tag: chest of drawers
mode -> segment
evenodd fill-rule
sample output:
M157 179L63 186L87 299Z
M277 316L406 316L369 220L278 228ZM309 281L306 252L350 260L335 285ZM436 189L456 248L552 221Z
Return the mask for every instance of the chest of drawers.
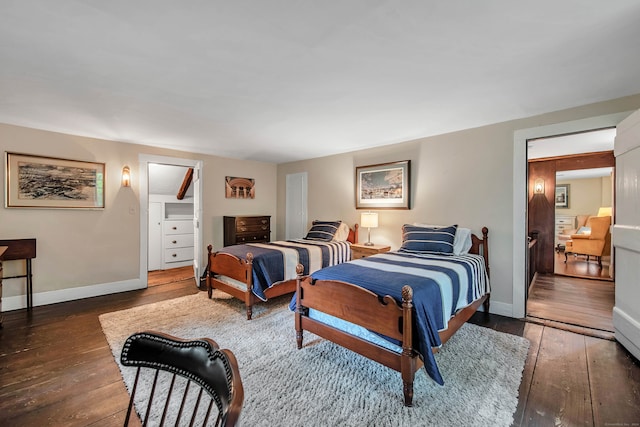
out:
M555 218L555 246L561 245L564 243L559 237L560 235L564 235L571 231L575 230L576 216L565 216L557 215Z
M194 241L193 220L174 220L168 219L163 221L163 256L165 269L190 265L192 262L194 254Z
M270 241L270 216L223 216L224 226L224 246L248 243L265 243Z

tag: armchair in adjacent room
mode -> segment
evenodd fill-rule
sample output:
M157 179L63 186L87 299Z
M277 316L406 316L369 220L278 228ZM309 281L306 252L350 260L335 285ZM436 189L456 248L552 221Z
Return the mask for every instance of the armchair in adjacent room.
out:
M582 233L582 230L586 230L589 227L587 223L591 216L592 215L577 215L574 226L577 228L564 229L557 237L558 244L556 247L556 251L564 251L566 246L566 242L571 239L571 235Z
M566 264L568 254L571 253L578 255L587 255L587 262L591 256L595 257L600 267L602 267L602 256L609 255L610 253L611 238L610 234L611 216L593 216L588 219L587 223L591 233L585 234L572 234L571 239L566 242L565 255L565 262Z

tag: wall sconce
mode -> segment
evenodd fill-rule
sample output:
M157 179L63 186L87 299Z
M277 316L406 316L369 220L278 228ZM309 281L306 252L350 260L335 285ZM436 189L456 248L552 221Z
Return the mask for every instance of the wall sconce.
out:
M534 194L544 194L545 192L545 183L543 178L539 178L535 180L534 185Z
M128 166L124 166L122 170L122 182L121 180L122 187L130 187L130 169Z
M369 246L373 246L373 244L370 240L370 228L378 228L378 214L371 212L365 212L361 214L361 227L368 227L368 241L363 245Z

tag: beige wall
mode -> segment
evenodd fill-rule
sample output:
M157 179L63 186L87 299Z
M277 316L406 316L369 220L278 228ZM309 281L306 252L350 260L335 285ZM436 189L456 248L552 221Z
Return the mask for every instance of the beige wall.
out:
M140 235L138 168L139 154L144 154L203 160L203 244L213 243L215 247L222 247L222 216L237 214L264 214L276 216L276 164L239 160L160 149L144 146L89 138L0 124L0 151L24 153L106 163L105 208L100 210L65 210L5 208L3 203L0 213L0 239L37 238L37 258L33 261L35 304L38 305L37 293L64 290L91 285L107 284L134 279L139 277ZM225 175L244 176L256 179L256 198L252 200L225 199L224 194L224 179ZM24 278L4 281L3 297L9 297L24 294ZM16 261L5 262L5 276L23 274L24 263ZM132 188L120 188L121 168L126 164L131 167Z
M68 135L0 124L0 150L106 163L106 209L95 211L0 209L0 238L38 238L38 255L34 263L34 287L36 293L74 289L84 286L106 284L135 279L139 276L139 218L138 155L145 154L203 160L203 243L222 247L222 215L261 214L272 215L272 238L283 239L285 231L285 186L287 174L307 171L309 187L308 219L340 218L352 224L359 221L359 212L355 209L354 170L357 166L408 159L412 161L412 210L380 211L380 227L372 231L372 241L399 248L401 224L417 221L444 224L455 223L470 227L478 234L483 225L490 229L492 303L512 305L514 199L513 192L514 131L529 128L640 108L640 94L620 99L508 122L377 148L310 160L279 165L222 158ZM256 178L256 200L225 200L223 182L226 175ZM24 294L24 280L6 280L3 295L9 297ZM119 176L123 164L131 165L134 185L129 189L120 189ZM6 275L19 274L23 268L19 262L6 262ZM360 240L367 240L365 230Z
M570 216L583 215L597 215L599 207L612 207L612 182L611 177L594 178L557 180L557 184L569 184L569 207L555 210L556 215L566 215Z
M371 239L374 243L389 244L396 250L401 244L401 227L404 223L423 222L438 224L457 224L468 227L478 234L484 225L489 228L492 295L492 306L503 304L503 313L510 313L513 300L513 233L514 131L618 112L640 109L640 94L619 99L524 119L511 121L383 147L304 161L282 164L278 166L278 238L284 238L286 174L308 171L308 220L339 218L352 224L359 221L359 212L355 208L355 167L365 165L410 159L412 163L412 208L408 210L379 210L379 228L372 230ZM359 239L366 242L366 229ZM526 157L520 166L526 169Z

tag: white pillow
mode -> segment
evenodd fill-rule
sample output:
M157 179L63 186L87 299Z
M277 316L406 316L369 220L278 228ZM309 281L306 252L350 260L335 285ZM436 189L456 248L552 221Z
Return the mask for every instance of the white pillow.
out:
M339 227L334 236L333 240L336 241L346 241L348 238L350 229L348 225L346 223L342 222L341 222Z
M454 255L460 255L468 253L472 246L471 229L467 228L457 227L456 233L453 244L453 251ZM425 224L421 223L414 223L413 226L426 227L445 227L447 226Z

